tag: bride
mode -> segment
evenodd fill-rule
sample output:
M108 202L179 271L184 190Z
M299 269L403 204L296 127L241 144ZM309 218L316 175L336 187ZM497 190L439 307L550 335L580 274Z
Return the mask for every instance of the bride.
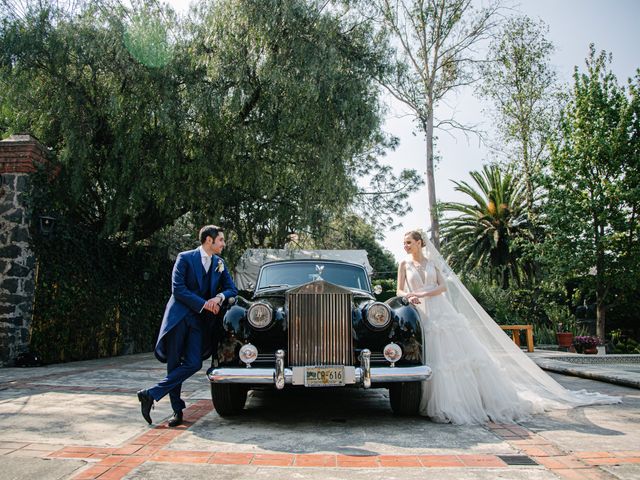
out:
M621 398L594 393L567 390L545 373L516 346L477 302L451 270L432 244L424 239L419 231L411 231L404 236L404 247L409 256L399 264L397 294L403 296L417 308L422 323L424 360L433 370L432 380L423 383L420 413L437 422L460 424L495 422L511 422L545 410L594 404L619 403ZM422 254L425 246L428 255Z

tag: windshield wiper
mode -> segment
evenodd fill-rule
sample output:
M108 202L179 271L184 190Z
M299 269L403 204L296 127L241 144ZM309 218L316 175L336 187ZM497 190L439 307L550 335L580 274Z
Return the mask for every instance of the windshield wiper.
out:
M268 285L260 288L263 288L261 289L271 288L288 287L291 285L287 284L274 284L272 285Z

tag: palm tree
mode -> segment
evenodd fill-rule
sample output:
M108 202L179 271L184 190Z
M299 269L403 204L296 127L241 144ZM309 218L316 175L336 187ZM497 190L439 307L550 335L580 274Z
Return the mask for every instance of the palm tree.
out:
M526 190L522 181L509 170L503 171L496 165L484 166L481 172L473 171L469 173L477 186L473 186L464 181L454 182L456 191L462 192L471 198L471 203L446 202L441 205L442 212L454 212L453 216L443 219L443 253L453 268L460 272L487 271L491 279L505 289L509 287L510 281L515 280L519 285L524 277L532 278L534 271L534 263L523 255L522 244L533 240L527 219L526 200Z

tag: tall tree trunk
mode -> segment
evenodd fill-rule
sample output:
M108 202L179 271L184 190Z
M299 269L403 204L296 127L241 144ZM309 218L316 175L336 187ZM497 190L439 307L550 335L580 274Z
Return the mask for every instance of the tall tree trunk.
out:
M426 167L428 202L430 216L431 232L431 241L438 250L440 249L439 234L439 224L436 200L435 187L434 167L433 148L433 113L431 110L427 117L423 123L423 128L425 132L426 142Z
M595 234L596 258L595 260L596 266L596 334L603 342L605 339L605 315L606 311L605 307L606 287L604 276L605 264L605 254L603 245L601 240L604 234L604 227L598 223L597 215L594 214L594 226Z
M596 334L599 339L604 343L605 335L605 318L606 310L604 297L604 293L599 286L596 293Z

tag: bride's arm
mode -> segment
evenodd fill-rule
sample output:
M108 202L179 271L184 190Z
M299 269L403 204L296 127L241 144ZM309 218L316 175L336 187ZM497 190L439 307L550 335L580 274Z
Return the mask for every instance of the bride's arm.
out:
M405 262L404 260L400 262L398 269L397 282L397 288L396 295L401 296L406 296L409 292L405 290L406 275L405 272Z

